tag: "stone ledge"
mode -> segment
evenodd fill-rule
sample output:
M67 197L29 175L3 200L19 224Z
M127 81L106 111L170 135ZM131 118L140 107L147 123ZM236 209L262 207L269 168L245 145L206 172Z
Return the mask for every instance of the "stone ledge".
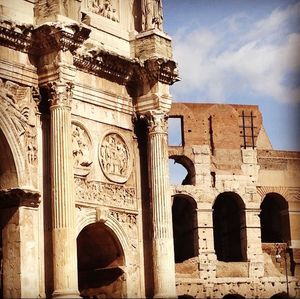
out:
M0 190L0 209L10 208L15 207L23 206L36 208L39 206L40 202L40 195L39 191L35 190L16 188L11 188L13 189L8 189Z

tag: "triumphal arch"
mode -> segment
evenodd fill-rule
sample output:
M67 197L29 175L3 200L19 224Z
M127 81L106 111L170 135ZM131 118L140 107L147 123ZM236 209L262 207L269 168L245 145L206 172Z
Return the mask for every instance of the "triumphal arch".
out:
M171 38L163 31L162 0L1 0L0 48L0 216L1 298L36 298L40 297L85 298L223 298L252 298L290 295L299 297L300 255L300 197L299 152L273 151L262 125L262 118L257 106L202 104L172 104L169 86L179 80L177 65L172 56ZM170 186L168 159L173 159L188 171L182 184ZM174 146L168 143L168 118L180 120L181 143Z

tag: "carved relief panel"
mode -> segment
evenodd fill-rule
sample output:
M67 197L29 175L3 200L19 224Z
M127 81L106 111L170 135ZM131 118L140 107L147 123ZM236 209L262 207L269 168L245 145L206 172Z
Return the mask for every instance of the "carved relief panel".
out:
M99 146L99 151L98 155L101 168L105 176L111 181L118 183L125 183L128 179L131 173L132 167L132 160L130 154L129 148L125 141L123 137L117 133L109 132L103 138Z
M14 131L17 139L19 140L26 152L27 162L32 165L36 165L37 159L37 131L36 124L37 102L39 99L38 97L34 98L34 95L37 95L36 91L33 88L21 86L13 82L9 81L3 82L0 78L0 99L1 97L0 105L0 109L4 112L9 114L9 117L12 122L14 126Z
M120 17L119 15L120 11L119 6L119 0L85 0L84 6L86 10L87 10L95 14L106 18L111 20L115 22L119 22Z
M92 162L91 155L91 147L92 149L91 139L85 128L81 124L77 122L72 122L72 148L73 160L74 174L81 176L86 176L90 171Z
M75 192L76 200L88 203L116 207L130 209L136 209L136 193L135 188L128 187L116 184L99 182L95 181L87 181L81 178L75 178Z

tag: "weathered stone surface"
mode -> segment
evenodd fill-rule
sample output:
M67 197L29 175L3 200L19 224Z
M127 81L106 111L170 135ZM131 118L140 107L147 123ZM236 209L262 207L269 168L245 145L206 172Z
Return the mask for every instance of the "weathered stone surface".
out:
M0 44L0 240L1 275L0 297L13 298L77 297L82 296L136 298L170 298L185 295L201 298L221 298L227 294L237 294L249 298L267 298L289 290L290 296L299 297L300 257L300 153L273 150L262 124L262 116L257 106L245 105L172 103L170 86L179 80L177 65L173 59L171 39L163 30L162 1L154 0L35 0L1 1ZM182 118L182 146L168 147L168 116ZM188 170L182 185L169 186L168 155Z

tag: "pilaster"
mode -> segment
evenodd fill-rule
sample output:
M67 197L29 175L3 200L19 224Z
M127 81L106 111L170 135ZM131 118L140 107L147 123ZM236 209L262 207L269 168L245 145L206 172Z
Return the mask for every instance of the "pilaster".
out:
M168 160L167 129L167 115L160 111L149 111L146 115L148 122L148 144L149 162L148 162L153 218L153 256L154 288L154 297L159 298L169 298L176 297L175 278L175 271L174 250L172 224L171 198L170 194Z
M213 210L207 206L199 204L201 206L197 209L198 227L199 245L198 243L199 253L199 264L200 278L205 280L214 279L216 276L216 265L217 259L214 248L213 223Z
M261 231L259 215L260 213L259 203L252 203L252 205L248 204L245 210L246 226L246 232L247 240L251 240L251 242L241 242L247 244L247 257L249 261L249 277L254 277L256 278L264 276L264 261L262 249L261 238Z
M73 175L71 141L71 104L73 83L68 82L57 81L48 84L50 95L51 133L51 167L52 179L51 183L52 197L52 228L53 248L54 282L54 288L53 297L67 298L70 297L74 298L79 297L77 275L77 260L75 214L75 205L73 191Z
M37 229L38 223L38 208L40 201L40 194L35 190L23 189L15 188L17 189L0 190L0 227L2 228L3 258L3 298L36 298L40 296L39 281L39 276L38 247L35 245L38 238L38 233Z

